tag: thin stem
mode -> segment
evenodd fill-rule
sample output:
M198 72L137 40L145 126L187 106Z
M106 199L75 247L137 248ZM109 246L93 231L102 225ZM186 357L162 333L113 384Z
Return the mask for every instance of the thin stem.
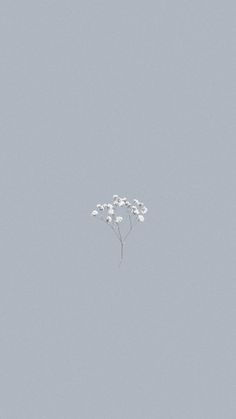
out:
M122 241L121 244L121 260L120 258L119 268L121 266L123 259L123 247L124 245Z
M110 227L113 231L119 241L120 241L120 238L112 225L108 223L101 217L98 219L100 220L105 223L105 224L110 226Z
M130 214L128 214L129 218L130 226L132 230L132 220Z
M120 267L123 260L123 251L124 243L122 239L121 230L120 232L119 224L117 224L118 231L119 233L121 248L121 257L120 261L119 266Z
M108 223L101 217L99 219L106 224L110 226L110 227L113 231L115 235L119 241L121 245L121 257L119 265L120 268L123 258L123 250L124 244L122 238L121 232L118 223L117 226L119 235L118 233L117 235L117 232L114 227L114 226Z
M124 241L125 241L127 237L128 237L131 232L133 228L132 222L130 214L128 214L129 218L130 229L129 230L126 235L125 234Z
M114 227L110 224L109 225L114 232L119 241L120 241L120 239Z
M117 224L117 226L119 234L120 242L122 243L123 242L122 237L120 230L119 224Z

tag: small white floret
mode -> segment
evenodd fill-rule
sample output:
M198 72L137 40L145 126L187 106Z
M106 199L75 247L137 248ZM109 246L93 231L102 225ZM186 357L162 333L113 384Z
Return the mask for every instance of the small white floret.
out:
M144 216L142 215L138 215L138 219L140 222L144 222Z
M98 211L97 210L93 210L91 214L91 216L97 216L98 215Z
M136 215L140 214L139 213L139 211L137 207L136 206L132 206L131 208L131 212Z
M141 210L142 214L146 214L148 211L147 207L143 207Z
M120 206L118 207L123 207L125 204L126 203L122 200L120 200L118 204Z
M113 222L112 221L112 217L111 216L107 216L106 218L106 222L109 223Z
M121 223L123 219L123 217L119 216L117 216L115 220L116 223Z

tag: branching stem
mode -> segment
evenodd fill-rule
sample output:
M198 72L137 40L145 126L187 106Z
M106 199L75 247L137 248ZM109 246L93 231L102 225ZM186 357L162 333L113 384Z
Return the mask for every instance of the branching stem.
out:
M106 222L104 218L102 217L99 218L99 219L110 227L113 231L117 239L119 240L121 248L120 249L120 256L121 256L120 260L119 267L121 266L123 260L124 248L124 244L127 238L133 229L135 224L133 224L130 214L128 214L129 220L129 225L130 227L123 239L122 236L121 231L118 223L117 226L117 232L116 230L112 224Z
M126 235L125 234L124 241L125 241L127 237L128 237L131 232L133 228L133 226L130 214L128 214L129 218L130 229L129 230Z
M119 267L120 267L123 260L123 253L124 241L123 241L119 225L117 223L117 226L119 234L120 241L121 247L121 257Z

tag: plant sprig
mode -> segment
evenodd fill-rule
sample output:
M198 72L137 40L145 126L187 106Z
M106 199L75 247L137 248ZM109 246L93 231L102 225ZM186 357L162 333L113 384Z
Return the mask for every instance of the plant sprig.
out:
M144 222L145 218L144 216L148 211L147 207L143 203L136 199L133 199L132 204L126 197L122 198L117 195L113 195L112 203L97 204L96 209L91 212L91 216L98 218L102 221L106 223L113 231L117 239L119 240L121 248L120 258L120 262L119 266L121 265L123 258L123 254L124 244L127 238L130 234L136 224L140 222ZM126 209L125 215L128 217L129 227L128 231L123 234L121 230L120 225L124 220L124 216L118 215L118 211L121 207Z

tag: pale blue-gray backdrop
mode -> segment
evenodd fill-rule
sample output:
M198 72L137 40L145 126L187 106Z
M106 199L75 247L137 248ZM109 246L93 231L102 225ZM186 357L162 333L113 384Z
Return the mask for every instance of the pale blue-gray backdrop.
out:
M214 0L182 1L75 1L3 1L0 8L1 77L0 142L0 224L1 246L0 281L0 418L6 419L236 419L236 339L235 332L236 234L235 55L235 2ZM142 199L150 209L147 219L129 238L122 268L118 270L119 244L109 229L88 216L97 202L109 200L114 193Z

